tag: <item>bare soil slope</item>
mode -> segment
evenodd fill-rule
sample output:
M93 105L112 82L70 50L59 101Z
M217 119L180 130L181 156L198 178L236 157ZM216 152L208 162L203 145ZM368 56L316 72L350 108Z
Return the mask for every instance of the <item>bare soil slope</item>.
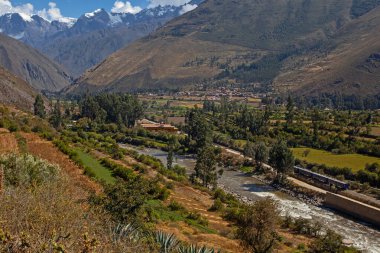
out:
M35 89L40 90L57 91L69 85L71 81L71 79L66 73L63 68L46 57L34 49L14 39L0 34L0 66L1 66L27 82Z
M0 103L7 105L12 105L24 110L30 111L33 106L34 98L37 94L37 91L34 89L27 83L23 80L15 76L0 66Z

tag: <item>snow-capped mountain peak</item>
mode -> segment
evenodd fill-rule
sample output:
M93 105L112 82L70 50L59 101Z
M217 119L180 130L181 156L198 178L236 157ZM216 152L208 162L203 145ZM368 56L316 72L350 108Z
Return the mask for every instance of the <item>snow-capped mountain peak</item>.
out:
M86 13L83 15L87 18L91 18L102 12L106 12L105 11L104 9L98 9L90 13Z

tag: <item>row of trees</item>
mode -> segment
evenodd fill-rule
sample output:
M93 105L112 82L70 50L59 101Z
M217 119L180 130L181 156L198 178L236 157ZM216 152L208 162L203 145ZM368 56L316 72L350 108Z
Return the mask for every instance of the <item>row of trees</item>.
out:
M63 116L62 111L61 103L59 100L53 105L51 105L51 111L49 117L49 121L52 125L54 127L58 129L62 126L64 114ZM41 95L37 95L35 99L34 106L34 114L39 117L43 119L44 119L48 116L46 109L43 97ZM65 114L70 114L68 110L67 111L66 109Z
M143 106L136 96L124 94L123 95L117 94L103 94L95 96L85 95L79 102L79 118L87 118L99 124L114 123L120 125L124 125L128 127L133 127L137 119L143 116ZM75 113L77 113L75 108L63 107L59 99L56 103L51 103L50 107L49 122L56 128L60 128L62 125L65 117L70 118ZM48 116L43 98L41 95L37 95L34 104L34 114L41 118L45 118Z
M136 96L125 94L101 94L96 96L91 96L87 95L79 101L80 115L81 117L85 117L98 122L99 123L116 123L120 125L125 125L128 127L134 127L136 120L140 118L143 114L143 107L142 105Z

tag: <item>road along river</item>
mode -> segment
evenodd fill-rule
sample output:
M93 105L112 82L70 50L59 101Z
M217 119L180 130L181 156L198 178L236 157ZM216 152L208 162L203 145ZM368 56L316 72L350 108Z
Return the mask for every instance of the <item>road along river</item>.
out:
M353 245L364 252L373 253L380 253L380 231L365 224L339 214L326 208L322 208L305 203L284 193L278 191L271 186L265 185L256 179L237 171L225 170L218 183L230 192L240 196L240 197L250 201L254 201L263 197L270 197L278 201L281 210L284 215L287 214L293 217L301 217L318 221L326 227L331 229L342 235L346 239L353 242ZM120 147L132 149L141 154L149 155L158 158L166 165L167 152L158 149L146 148L142 149L128 145L122 145ZM189 174L193 171L196 161L194 158L185 156L177 156L174 163L186 168Z

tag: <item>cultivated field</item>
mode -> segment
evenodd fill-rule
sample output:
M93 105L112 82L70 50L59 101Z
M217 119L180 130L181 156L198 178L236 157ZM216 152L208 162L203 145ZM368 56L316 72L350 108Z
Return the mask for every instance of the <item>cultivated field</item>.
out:
M76 149L75 149L80 159L86 167L88 167L93 174L94 172L95 177L100 180L103 180L108 183L114 183L116 178L112 177L112 172L106 168L96 159L89 154L85 152L78 148Z
M315 149L307 148L293 148L293 153L295 157L299 159L310 163L323 164L330 167L338 167L343 168L345 167L353 169L355 171L365 168L366 164L379 163L380 165L380 158L372 157L363 155L355 154L351 154L337 155L330 152ZM310 150L310 153L305 158L304 154L305 150Z

